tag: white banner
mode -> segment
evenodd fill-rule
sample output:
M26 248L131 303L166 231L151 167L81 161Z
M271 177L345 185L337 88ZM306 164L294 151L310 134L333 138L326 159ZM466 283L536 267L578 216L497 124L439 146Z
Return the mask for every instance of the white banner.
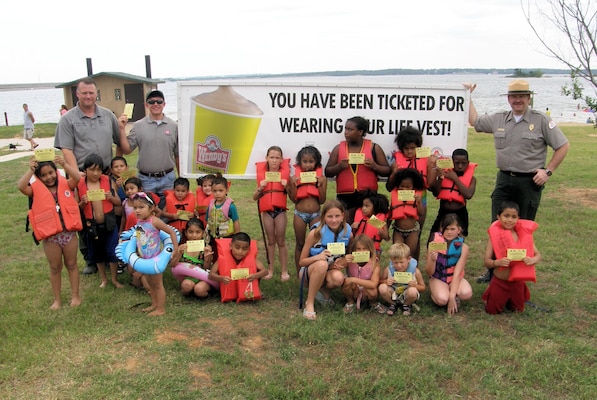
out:
M210 173L220 172L231 179L255 179L255 162L265 161L267 149L274 144L281 147L285 157L294 161L299 150L308 144L318 148L322 155L324 168L332 149L344 139L344 123L349 117L362 116L370 121L370 132L365 136L381 146L389 159L397 148L394 141L398 132L410 124L423 133L423 146L431 148L432 153L450 155L455 148L466 148L470 93L461 86L430 87L363 84L347 84L339 85L233 81L184 81L178 83L179 149L180 153L181 175L194 178Z

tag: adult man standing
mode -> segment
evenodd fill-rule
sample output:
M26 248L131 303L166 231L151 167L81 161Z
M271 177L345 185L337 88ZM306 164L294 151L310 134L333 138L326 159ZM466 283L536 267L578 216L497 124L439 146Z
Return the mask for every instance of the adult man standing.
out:
M145 105L149 111L149 115L134 123L128 138L125 131L126 121L126 115L119 117L120 127L120 145L124 154L128 154L138 147L139 151L137 166L139 178L145 191L157 193L163 199L165 190L172 190L176 175L173 168L179 171L178 138L178 128L177 123L165 115L163 111L166 104L163 93L158 90L152 90L146 97Z
M86 157L91 154L98 154L102 159L106 170L110 167L112 156L112 144L120 145L120 128L119 123L112 111L96 104L98 92L95 81L88 77L80 80L77 84L76 95L78 99L77 105L70 110L61 117L56 129L54 146L62 151L65 162L82 170ZM85 229L79 235L79 242L81 253L86 257L86 248ZM92 274L98 272L95 264L88 263L82 274ZM121 154L121 150L117 147L116 155Z
M549 179L564 159L569 149L569 142L553 120L543 113L530 108L532 90L526 80L514 80L509 84L507 95L511 110L479 116L471 99L469 111L469 123L478 132L493 133L498 171L494 190L492 194L492 221L496 221L501 203L507 200L516 202L520 208L520 218L534 220L540 203L542 190ZM477 283L487 282L492 276L489 272L478 278ZM472 93L477 85L468 83L463 85ZM555 151L547 164L548 146Z
M27 104L23 104L24 114L24 127L23 136L26 140L30 142L30 151L32 151L40 145L33 140L34 129L34 125L35 119L31 111L29 111Z

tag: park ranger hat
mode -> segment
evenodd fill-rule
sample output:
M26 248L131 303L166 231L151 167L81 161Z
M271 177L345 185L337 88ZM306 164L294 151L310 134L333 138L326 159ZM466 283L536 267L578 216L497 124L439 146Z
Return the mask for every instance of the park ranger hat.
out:
M530 87L528 81L519 79L519 80L512 80L508 86L508 93L505 94L509 95L527 94L531 94L533 93L530 89Z

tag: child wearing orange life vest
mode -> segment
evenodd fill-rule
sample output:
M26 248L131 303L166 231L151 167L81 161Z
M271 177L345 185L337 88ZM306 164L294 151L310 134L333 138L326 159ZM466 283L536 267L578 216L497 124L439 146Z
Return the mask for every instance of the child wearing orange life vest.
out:
M238 301L253 300L257 300L261 298L258 285L259 280L267 275L268 271L257 258L257 252L256 243L250 239L249 235L243 232L238 232L228 239L216 239L216 244L219 248L218 253L218 259L213 263L208 276L210 280L222 283L220 287L222 302L234 300ZM246 279L232 280L232 270L238 268L246 268L250 271Z
M425 206L423 205L422 194L425 189L424 182L422 177L417 170L410 168L406 168L399 171L393 175L392 185L393 189L390 193L391 202L388 221L392 221L393 231L393 243L405 243L409 246L412 255L416 255L419 244L419 240L421 228L420 221L421 215L425 214ZM414 196L410 195L414 192Z
M128 230L136 225L137 218L132 205L132 200L135 194L139 192L144 192L140 178L132 177L125 180L124 187L126 197L122 202L123 212L123 216L120 227L120 233ZM146 192L145 193L151 196L153 201L158 204L160 200L159 196L154 193ZM161 215L161 211L156 205L154 208L154 215L159 217Z
M80 178L79 171L66 163L62 157L56 157L54 162L48 161L38 162L31 156L28 169L18 182L18 189L25 195L32 198L32 204L29 213L29 219L34 231L35 238L42 241L44 252L48 260L50 268L50 279L54 300L50 308L55 311L61 307L61 275L63 260L68 272L71 289L71 306L79 306L81 302L79 291L79 272L77 266L77 260L78 242L76 232L82 229L82 222L74 191ZM69 176L68 180L58 173L55 163L61 165ZM31 181L34 174L36 179Z
M427 203L427 198L428 176L431 163L435 162L435 154L428 157L417 157L417 148L421 147L423 143L423 135L419 130L411 126L408 126L399 132L395 139L398 150L393 153L393 162L391 166L391 173L386 183L386 189L390 192L396 187L395 182L395 175L400 171L407 168L411 168L417 170L423 179L425 189L421 191L421 199L423 212L419 214L419 226L420 224L419 239L426 219ZM420 252L420 244L418 241L416 251L411 254L418 261Z
M525 304L530 298L530 292L525 281L535 281L535 265L541 261L541 255L534 243L533 232L539 227L534 221L519 219L519 205L513 202L507 201L502 204L496 221L494 221L488 231L490 239L487 244L484 260L484 266L494 272L493 276L482 298L485 303L485 311L490 314L500 314L507 308L513 311L523 312ZM514 260L510 258L509 250L525 250L521 259Z
M342 286L342 291L347 301L344 307L344 313L353 313L356 304L356 309L359 310L362 302L369 302L377 299L378 294L377 287L379 283L380 271L379 259L377 258L373 240L365 234L359 234L349 243L347 255L345 256L347 263L347 275ZM354 262L353 252L368 252L369 256L367 262Z
M266 161L256 163L256 172L257 186L252 198L258 202L258 210L260 214L263 228L267 239L266 243L267 258L269 262L268 269L268 274L264 279L272 279L274 271L275 248L277 244L281 267L281 281L286 282L290 278L287 267L288 261L288 251L285 240L285 235L287 224L287 196L286 187L289 180L290 166L290 159L284 159L282 149L278 146L271 146L266 152ZM278 174L272 181L267 179L268 174Z
M290 179L287 186L288 196L295 205L293 224L295 236L295 252L294 256L297 275L300 269L299 263L301 252L304 246L307 229L320 220L320 209L322 204L326 202L327 180L324 175L321 162L322 158L321 154L317 148L313 146L305 146L297 153L296 160L294 167L294 174ZM315 179L309 179L307 176L315 172Z
M426 263L426 271L430 278L429 285L432 301L439 306L447 306L447 311L451 316L460 310L460 302L472 299L472 289L468 281L464 278L465 268L469 253L469 248L462 237L458 217L454 214L447 214L440 224L440 231L435 233L434 239L431 243L445 244L445 250L436 250L428 248Z
M468 152L464 149L455 149L452 154L452 159L454 167L450 169L441 169L436 166L436 160L431 161L428 178L429 188L436 198L440 199L440 203L437 217L431 228L428 241L432 241L433 233L438 231L441 221L446 214L454 213L458 216L464 237L468 236L469 217L466 205L467 201L471 199L475 192L476 186L476 179L474 176L474 171L477 165L469 162Z
M195 196L190 190L190 183L188 179L183 177L178 177L173 184L173 190L169 190L165 191L165 205L161 216L166 219L168 224L179 230L179 232L183 232L189 219L194 216L195 206Z
M373 240L377 257L381 257L381 241L390 239L386 222L389 206L388 200L385 195L369 191L364 194L361 207L356 210L354 221L352 225L353 233L355 237L359 234L365 234ZM379 228L373 225L369 221L373 216L378 220L382 222L383 226Z
M101 280L100 288L105 287L108 282L105 263L109 263L112 284L117 288L123 288L117 279L117 272L118 260L115 254L115 249L118 242L118 229L113 209L115 205L121 205L120 198L115 194L117 189L115 183L111 182L110 178L102 173L104 166L102 158L96 154L91 154L85 159L83 167L86 176L79 181L77 188L78 196L80 200L79 205L83 211L86 228L88 232L87 239L88 255L91 262L96 264ZM104 200L89 200L87 194L89 190L97 190L103 192Z
M206 215L209 204L213 198L212 189L213 180L217 177L213 174L207 174L197 179L197 188L195 193L196 205L195 213L196 217L202 221L204 225L207 225Z

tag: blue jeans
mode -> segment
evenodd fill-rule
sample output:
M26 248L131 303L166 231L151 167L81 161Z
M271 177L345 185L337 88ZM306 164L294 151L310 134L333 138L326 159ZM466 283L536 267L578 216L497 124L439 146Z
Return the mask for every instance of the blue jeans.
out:
M141 181L144 192L152 192L156 194L160 197L160 202L159 207L162 208L164 207L165 199L164 190L173 190L173 184L176 177L174 170L162 177L150 177L139 173L138 177Z

